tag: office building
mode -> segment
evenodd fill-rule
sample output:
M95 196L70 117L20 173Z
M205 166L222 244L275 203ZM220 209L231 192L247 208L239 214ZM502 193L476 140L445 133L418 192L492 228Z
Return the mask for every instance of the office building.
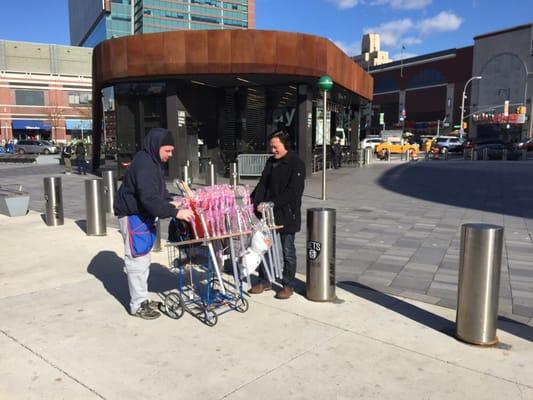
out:
M69 142L76 138L90 137L92 126L91 110L92 94L91 62L93 49L47 44L0 40L0 142L15 139L42 139L53 140L59 143Z
M93 47L104 40L134 34L160 32L175 30L236 29L250 29L255 27L255 0L133 0L104 0L69 0L69 11L71 44L76 46Z

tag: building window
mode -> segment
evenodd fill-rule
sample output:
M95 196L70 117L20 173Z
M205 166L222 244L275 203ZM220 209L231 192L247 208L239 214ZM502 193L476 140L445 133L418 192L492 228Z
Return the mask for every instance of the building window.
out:
M68 98L69 96L69 105L88 105L92 104L92 94L87 92L70 92Z
M44 106L44 92L35 90L16 90L15 92L16 100L16 104L19 105L40 106Z

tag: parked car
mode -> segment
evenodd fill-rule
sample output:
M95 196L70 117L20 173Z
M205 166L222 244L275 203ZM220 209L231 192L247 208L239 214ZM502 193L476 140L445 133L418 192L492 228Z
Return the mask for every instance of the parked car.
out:
M398 154L413 150L417 152L419 151L419 146L416 144L404 143L402 146L402 143L398 141L388 141L377 145L374 149L377 154L383 156L387 151L391 154Z
M43 140L20 140L15 146L15 152L19 154L31 153L44 154L55 154L59 151L57 147L51 143Z
M533 138L531 138L526 141L518 144L518 148L522 150L533 151Z
M483 159L483 155L486 150L487 156L489 160L494 160L503 159L503 151L507 149L507 160L517 160L521 157L521 152L506 145L502 143L484 143L486 144L481 144L474 147L474 151L476 152L478 161L479 160Z
M435 137L432 141L431 146L438 148L440 153L449 152L463 152L463 142L460 138L454 137L444 136Z
M382 143L383 143L383 139L379 137L372 137L370 138L366 138L361 141L361 148L364 149L370 148L373 150L374 150L376 146Z

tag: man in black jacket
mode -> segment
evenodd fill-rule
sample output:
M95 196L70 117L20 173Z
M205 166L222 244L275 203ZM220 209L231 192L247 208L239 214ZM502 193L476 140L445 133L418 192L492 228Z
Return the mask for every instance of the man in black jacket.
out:
M301 222L301 202L304 190L305 172L305 165L295 152L290 151L289 135L281 130L270 136L269 143L273 156L268 159L259 182L252 194L254 205L260 213L264 202L274 202L274 214L276 224L284 226L280 231L284 262L282 283L283 287L275 296L279 299L288 299L293 293L295 285L296 261L296 251L294 243L295 233L300 230ZM271 289L271 285L265 278L264 272L261 268L259 274L260 281L250 289L250 293L255 294Z
M160 218L176 217L183 220L190 220L194 217L192 211L185 209L178 210L179 203L173 202L166 188L163 173L162 165L168 161L172 155L174 148L172 136L168 130L160 128L154 128L145 136L143 149L136 154L124 176L123 183L119 189L114 205L114 214L119 217L120 228L124 241L125 261L130 297L130 311L132 315L145 319L154 319L159 317L160 313L155 309L159 307L160 302L151 302L148 298L148 279L151 260L150 253L151 247L149 239L147 246L141 254L136 254L134 241L132 237L135 237L134 223L140 220L146 222L145 226L153 235L155 219ZM143 235L148 238L152 235Z

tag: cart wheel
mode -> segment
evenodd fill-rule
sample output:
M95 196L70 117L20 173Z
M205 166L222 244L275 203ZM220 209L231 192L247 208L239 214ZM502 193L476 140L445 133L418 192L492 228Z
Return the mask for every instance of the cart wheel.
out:
M182 317L184 313L184 303L182 297L178 294L174 293L170 293L170 294L166 296L164 302L164 306L166 313L169 317L174 319L178 319Z
M240 299L240 300L235 308L235 310L241 313L245 313L249 308L249 302L244 298Z
M206 325L212 327L216 325L218 321L218 316L214 310L210 310L206 309L205 311L204 309L204 321Z

